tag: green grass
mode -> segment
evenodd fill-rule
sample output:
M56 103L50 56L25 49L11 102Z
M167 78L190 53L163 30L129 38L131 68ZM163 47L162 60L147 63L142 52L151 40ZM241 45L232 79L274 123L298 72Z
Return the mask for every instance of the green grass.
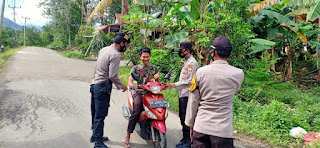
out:
M59 54L68 58L79 59L84 59L85 58L84 54L78 53L76 53L72 51L58 51Z
M130 72L131 71L131 67L127 66L121 66L119 69L119 71L118 76L121 81L124 85L128 85L128 81Z
M296 139L290 136L289 132L291 128L299 126L305 129L307 132L312 131L320 131L320 102L319 87L312 87L308 90L301 91L295 83L282 83L263 87L261 92L257 97L256 94L261 85L248 77L245 77L241 90L235 97L233 106L234 108L234 128L239 131L266 141L273 146L278 147L302 147L303 139Z
M0 72L2 69L2 67L7 59L11 56L17 51L23 48L24 47L18 47L16 48L10 48L5 51L1 53L0 54Z

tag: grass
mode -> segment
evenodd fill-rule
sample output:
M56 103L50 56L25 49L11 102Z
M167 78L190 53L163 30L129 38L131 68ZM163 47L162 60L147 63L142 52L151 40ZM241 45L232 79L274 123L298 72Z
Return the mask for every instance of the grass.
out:
M121 66L119 69L119 71L118 76L121 81L124 85L128 85L128 83L129 75L131 71L131 67L127 66Z
M0 54L0 73L2 69L2 67L7 59L14 54L14 53L24 47L18 47L16 48L10 48L1 53Z
M246 76L241 89L234 99L233 107L234 109L234 128L239 131L266 141L273 146L278 147L302 147L303 140L294 138L289 135L289 132L291 128L299 126L306 130L307 132L312 131L320 131L320 102L319 87L310 87L310 89L301 91L295 83L284 83L266 86L263 88L259 96L256 96L259 86L255 84L255 81L247 77Z
M79 59L84 59L85 58L84 54L78 53L76 53L72 51L57 51L59 54L63 56L68 58Z

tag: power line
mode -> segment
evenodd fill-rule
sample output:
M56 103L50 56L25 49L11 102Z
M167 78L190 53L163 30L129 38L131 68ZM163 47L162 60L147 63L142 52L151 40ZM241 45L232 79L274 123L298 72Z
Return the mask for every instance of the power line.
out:
M14 21L15 25L14 23L15 33L15 39L17 42L17 36L16 27L16 16L15 18L16 14L16 10L17 8L21 8L21 6L17 7L16 6L16 0L13 0L13 7L9 5L10 6L8 7L13 9ZM16 41L16 45L17 43Z

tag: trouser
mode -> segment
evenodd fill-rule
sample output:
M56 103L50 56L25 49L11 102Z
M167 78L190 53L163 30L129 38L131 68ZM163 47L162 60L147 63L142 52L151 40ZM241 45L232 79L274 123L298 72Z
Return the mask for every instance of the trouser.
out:
M182 126L182 128L183 138L187 138L190 139L190 127L186 126L185 121L186 111L187 107L188 97L182 97L180 98L179 99L179 112L180 122Z
M92 84L90 88L91 96L91 109L92 121L92 125L91 127L93 131L93 136L96 137L101 137L103 136L104 120L108 113L109 106L110 100L111 91L112 87L112 82L110 81L106 82L94 84Z
M225 138L214 136L208 135L194 131L193 134L193 143L192 147L195 148L234 148L233 142L233 138Z
M133 95L133 110L131 116L130 116L128 125L127 132L132 133L135 128L135 126L139 119L140 115L143 110L143 107L142 94L138 92L137 93Z

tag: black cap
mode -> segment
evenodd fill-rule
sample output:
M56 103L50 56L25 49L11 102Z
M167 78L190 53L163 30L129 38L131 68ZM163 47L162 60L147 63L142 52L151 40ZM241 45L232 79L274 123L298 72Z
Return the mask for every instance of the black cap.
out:
M115 32L115 37L114 42L117 43L125 42L130 43L130 39L128 35L122 32L117 32L116 34Z
M231 52L232 50L232 45L230 41L227 37L223 36L218 36L220 37L215 38L214 42L213 40L211 47L210 45L210 49L213 49L218 51L228 53L226 52Z
M187 41L185 42L181 42L180 44L180 48L179 46L178 50L182 49L186 49L190 50L191 53L192 49L192 43Z

